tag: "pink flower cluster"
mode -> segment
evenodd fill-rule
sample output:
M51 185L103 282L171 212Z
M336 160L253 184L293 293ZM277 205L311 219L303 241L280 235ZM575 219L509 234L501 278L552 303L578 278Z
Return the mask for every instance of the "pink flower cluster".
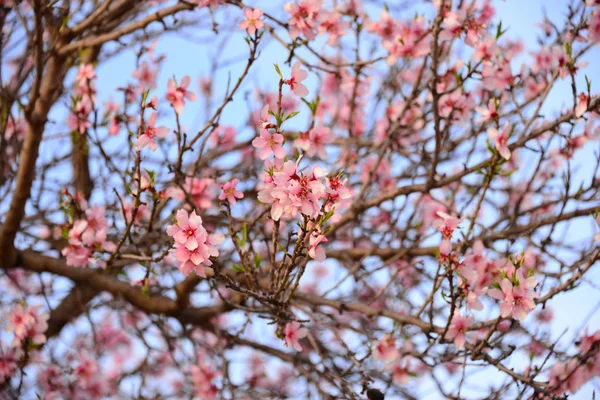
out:
M39 345L46 342L45 333L48 327L47 322L49 315L41 310L41 306L30 306L24 307L20 304L17 304L8 317L8 330L14 334L13 347L19 348L28 343L35 345Z
M191 367L191 378L196 390L196 395L201 399L212 400L216 399L219 392L218 388L216 385L216 381L222 374L204 360L202 360L199 364Z
M307 132L300 133L300 136L295 140L294 145L305 152L308 157L312 157L317 156L324 160L327 158L327 150L325 145L331 142L333 138L331 131L329 128L319 124Z
M295 218L299 212L312 218L317 218L321 208L320 200L325 199L327 196L324 183L322 179L326 174L325 170L319 167L314 167L309 175L299 173L297 164L292 161L288 161L281 165L271 164L267 163L268 169L263 177L263 188L258 194L258 200L267 204L272 204L271 213L273 220L278 220L282 217Z
M79 219L75 221L68 233L69 244L61 252L66 258L67 265L78 267L84 267L89 265L105 267L104 260L93 258L93 254L97 251L113 252L116 248L115 244L107 239L108 225L105 216L105 208L94 206L86 210L86 219Z
M18 347L12 347L4 348L0 347L0 384L4 384L8 380L16 373L19 367L19 362L22 356L22 349Z
M179 264L179 270L187 277L191 272L195 272L198 276L206 278L206 273L205 268L213 265L209 257L217 257L219 253L217 246L221 244L224 240L224 236L219 234L208 234L206 230L203 226L201 217L197 215L194 210L190 215L186 210L180 209L176 215L177 223L169 226L166 233L173 238L176 246L174 254Z
M590 335L585 334L580 340L578 346L579 353L578 357L574 357L570 359L565 363L558 361L549 369L549 380L548 387L553 393L561 396L567 392L575 393L585 384L591 380L600 376L600 353L597 348L600 346L600 331L596 331L594 334Z
M466 334L468 329L473 323L474 319L472 316L468 317L461 316L461 312L457 310L452 317L450 326L446 334L446 339L453 339L456 347L459 350L463 348L466 342Z
M346 34L350 24L342 19L343 15L350 15L350 10L326 10L322 8L323 4L323 0L300 0L295 3L289 2L284 5L284 10L291 16L288 20L290 36L295 39L302 35L309 40L313 40L318 35L329 35L327 43L332 46L337 45L339 38Z
M397 27L389 36L392 38L383 41L383 46L389 53L387 60L388 65L393 65L401 58L416 58L424 56L430 52L430 38L424 17L418 17L409 21L397 21ZM386 32L385 27L379 29L376 24L370 27L377 32ZM387 24L388 20L384 20L382 24Z
M319 13L323 4L323 0L299 0L297 3L289 2L284 5L284 10L291 15L288 21L290 28L289 32L292 39L296 39L301 35L312 41L316 35L316 30L318 27L318 23Z
M185 193L178 187L172 187L168 189L167 193L171 196L178 200L183 201L187 198L186 193L187 193L192 200L195 208L199 210L204 210L213 207L213 201L217 196L219 187L213 179L209 178L204 178L186 177L184 188L186 192Z
M333 209L338 203L350 197L350 192L343 181L338 178L323 179L328 173L322 168L317 166L313 167L309 175L298 171L298 162L288 161L279 166L275 163L266 162L267 170L263 177L262 187L258 194L258 200L266 204L272 204L271 211L271 217L277 221L282 217L287 218L296 218L299 213L314 219L320 215L322 206L329 210Z
M73 106L66 122L68 126L72 131L76 131L83 135L90 126L89 115L93 109L93 105L96 100L96 94L95 81L96 75L92 64L81 63L75 79L74 98Z
M535 304L534 299L538 296L534 289L537 284L537 279L533 276L525 278L522 267L515 271L510 280L508 276L502 279L499 288L491 288L488 293L491 297L501 300L500 313L501 317L505 318L512 316L520 320L524 320L528 313L535 308Z
M417 371L416 365L414 365L413 358L409 354L413 349L413 345L406 341L401 348L397 347L396 339L391 335L387 334L373 344L373 359L383 362L385 369L392 373L392 379L395 384L400 385L404 385L408 383L411 376L415 376Z
M28 357L32 357L35 346L43 345L46 341L45 333L48 328L47 322L49 315L38 306L17 304L8 315L5 328L7 332L13 335L13 340L11 345L5 348L0 345L0 385L5 383L13 377L21 364L21 359L25 352L29 353Z

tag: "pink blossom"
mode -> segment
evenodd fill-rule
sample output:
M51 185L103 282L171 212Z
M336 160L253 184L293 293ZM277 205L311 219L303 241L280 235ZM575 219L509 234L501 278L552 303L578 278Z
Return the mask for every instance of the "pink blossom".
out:
M16 337L20 338L24 337L30 326L35 323L35 319L34 315L26 311L24 307L20 304L17 304L9 316L9 330L13 332Z
M541 309L534 314L536 321L543 324L549 323L553 318L554 317L552 309L550 307L546 306L546 307Z
M326 211L330 211L337 205L342 203L346 201L352 197L352 193L346 185L346 179L340 179L340 177L335 177L331 178L327 178L326 181L328 200L326 208Z
M456 310L452 318L451 323L447 332L446 337L447 339L454 340L454 343L457 349L462 349L466 341L465 335L468 329L473 323L473 317L464 317L460 315L460 311Z
M150 114L147 124L142 134L138 138L135 144L137 150L139 151L148 145L151 151L155 151L157 148L157 144L155 138L163 138L167 137L170 133L169 129L163 126L156 127L157 112L155 111Z
M284 7L284 11L291 15L288 21L290 27L289 32L292 39L295 39L302 34L309 40L313 40L315 37L315 30L318 24L317 17L322 6L323 0L300 0L296 3L290 2L285 3Z
M241 191L236 189L237 184L239 183L239 179L234 179L220 186L223 191L219 197L220 200L226 200L232 205L236 205L236 198L241 199L245 196Z
M260 136L256 138L252 141L252 145L259 150L258 155L261 160L265 160L273 153L276 158L281 159L285 158L285 151L282 145L284 139L282 134L277 133L271 134L268 130L264 129L260 129Z
M511 157L511 152L508 146L508 141L510 133L510 125L506 121L500 133L497 129L492 127L488 129L488 135L490 139L494 144L499 153L504 159L509 160Z
M42 312L40 306L29 306L25 309L21 304L17 304L9 316L9 323L10 329L15 336L13 346L20 347L24 341L28 340L31 344L42 344L46 342L46 338L45 333L48 327L47 322L49 315L46 313Z
M594 346L600 343L600 330L595 331L592 335L587 335L587 327L585 331L579 342L578 347L581 353L581 354L585 354L589 352Z
M199 7L210 7L211 9L215 9L225 3L225 0L192 0L191 3L195 3Z
M4 384L6 382L15 374L19 367L19 363L22 356L22 351L20 348L10 347L5 349L0 347L0 384Z
M235 127L231 126L220 126L211 133L210 138L211 144L216 148L218 147L220 150L225 151L230 150L234 148L236 143L236 131Z
M400 58L404 58L408 59L421 57L427 54L430 50L429 42L430 38L426 31L428 30L424 17L418 17L405 22L403 21L398 23L398 28L395 36L390 40L384 40L382 43L383 47L390 53L387 59L387 65L394 65Z
M202 224L202 219L193 210L191 214L182 209L177 211L177 224L170 225L167 229L167 234L174 238L176 247L173 252L179 264L180 271L186 276L194 271L198 276L206 278L206 272L205 267L213 265L209 257L217 257L219 253L217 246L221 244L224 240L224 236L219 234L208 234Z
M535 308L535 304L534 299L538 296L533 289L537 284L537 279L533 276L528 278L524 278L522 269L518 269L513 276L514 284L507 278L503 278L500 284L500 289L494 288L489 290L489 295L494 298L502 300L500 308L501 315L504 319L511 315L520 320L524 320L528 313Z
M207 178L186 177L184 188L193 201L195 208L202 210L211 208L213 205L213 199L217 197L219 188L213 179ZM172 196L182 201L186 199L186 195L179 187L173 187L168 190Z
M595 220L598 226L600 227L600 214L597 215L599 216L596 216ZM600 241L600 232L598 232L594 237L594 238L596 241Z
M464 217L460 218L455 217L448 214L442 211L438 211L437 214L440 218L433 221L432 225L441 232L444 238L449 239L452 237L454 231L458 226L464 219Z
M586 94L582 92L583 93L579 93L577 106L576 106L574 111L575 115L575 117L580 118L587 110L589 98Z
M327 242L328 240L325 235L321 234L320 230L316 230L311 233L309 240L309 248L308 255L312 258L317 261L323 261L326 257L325 253L322 247L319 247L319 244L323 242Z
M139 68L132 73L132 76L138 80L141 88L148 89L156 89L156 83L157 69L150 67L149 63L145 61L141 63Z
M489 90L497 90L502 91L506 89L506 87L512 85L515 78L511 70L510 64L508 60L502 60L495 63L484 63L482 71L482 81L485 88Z
M74 109L68 116L66 122L70 130L74 131L78 131L80 134L84 134L89 127L91 126L91 122L89 121L88 117L92 109L91 103L82 100L77 102Z
M86 211L86 219L81 219L75 220L68 234L69 245L62 249L61 253L66 257L67 265L81 267L87 266L89 264L104 267L105 265L103 261L92 257L94 252L98 250L113 252L116 248L115 244L107 239L108 229L108 224L105 218L105 212L103 207L94 206Z
M149 220L151 213L147 205L145 204L140 204L137 209L135 216L134 223L134 227L139 228L140 222ZM134 201L127 201L123 203L123 206L126 223L132 221L132 216L134 209Z
M299 342L300 340L308 335L308 329L301 327L301 323L293 321L285 325L285 340L286 346L290 347L294 349L299 352L302 351L302 347Z
M304 85L300 83L306 79L308 75L307 71L301 69L302 65L298 60L292 67L292 71L291 78L284 82L289 85L292 92L296 95L300 97L304 97L308 95L308 89Z
M216 399L219 391L215 383L216 379L220 377L221 373L212 366L202 360L199 365L195 365L191 367L191 376L198 398L209 400Z
M589 38L590 42L600 42L600 7L597 7L591 15L589 21L589 28L588 26L589 34Z
M320 13L318 19L320 23L318 30L319 34L329 34L329 38L327 42L329 45L333 46L337 45L339 38L345 35L349 25L347 22L342 20L342 16L340 12L334 11L329 12L325 11Z
M393 361L399 357L399 353L396 347L396 342L393 336L389 334L385 334L381 339L374 343L373 350L373 359L386 362L387 361Z
M239 28L242 29L247 30L248 34L253 35L259 29L264 28L264 22L260 19L264 13L258 8L253 9L246 7L242 10L246 19L240 23Z
M179 87L174 79L169 79L166 97L167 100L175 110L177 114L181 114L185 105L186 99L193 102L196 98L195 94L187 89L191 82L191 78L188 76L184 76L181 81Z
M260 119L257 125L261 128L264 129L272 128L276 127L271 123L271 116L269 112L269 108L270 108L269 104L265 104L260 113Z
M295 146L305 151L305 154L310 157L317 155L322 159L326 159L327 155L326 144L331 142L332 138L331 132L329 128L319 124L308 132L301 134L299 138L295 142Z
M79 86L86 86L90 80L95 79L96 77L93 65L89 63L81 63L75 80Z
M393 364L391 368L393 382L397 385L406 385L409 381L411 376L411 372L410 372L408 363L404 359L398 358Z
M476 122L484 122L492 120L493 121L497 120L499 116L497 107L495 99L490 99L488 103L488 108L478 107L474 109L482 116Z
M373 21L369 21L368 28L368 32L374 32L384 40L391 41L394 37L397 30L398 24L394 20L389 14L387 10L383 9L380 13L380 20L377 22Z
M190 250L196 249L199 245L197 238L200 235L206 233L202 225L202 218L193 211L189 216L187 211L180 209L176 214L177 224L170 225L167 229L167 234L172 237L176 243L184 246Z
M474 51L471 59L474 61L490 61L497 54L499 50L494 37L490 35L486 35L484 39L477 42L474 47Z
M21 141L24 139L27 126L26 121L22 118L9 118L6 122L5 138L10 139L14 137L16 140Z
M467 268L462 271L464 276L471 281L475 280L473 274L484 269L488 262L487 258L483 255L484 247L483 242L479 239L474 242L471 252L467 254L465 258L464 263Z
M145 104L146 109L147 108L151 108L155 110L157 109L158 105L158 100L157 96L153 96L150 101Z

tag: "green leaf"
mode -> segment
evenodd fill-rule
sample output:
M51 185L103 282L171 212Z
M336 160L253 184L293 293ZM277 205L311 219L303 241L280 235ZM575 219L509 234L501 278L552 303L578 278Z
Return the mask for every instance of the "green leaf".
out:
M244 223L242 227L242 236L244 243L245 244L248 240L247 223Z
M236 272L240 273L244 272L244 267L241 265L237 264L233 264L233 271Z
M295 111L291 113L285 117L282 121L283 122L284 122L294 117L300 113L299 111Z
M568 56L570 64L573 64L572 49L570 43L566 42L564 44L565 50Z
M586 73L585 78L586 84L588 95L591 91L591 81L588 77Z
M500 21L498 27L497 25L496 40L497 40L505 33L509 30L508 29L504 30L502 30L502 21Z
M255 253L254 252L253 260L255 268L259 268L261 263L262 259L259 254Z
M278 65L279 64L274 64L274 67L276 71L280 78L281 79L283 80L283 76Z
M150 89L148 89L143 92L142 104L145 105L147 101L148 96L150 92Z

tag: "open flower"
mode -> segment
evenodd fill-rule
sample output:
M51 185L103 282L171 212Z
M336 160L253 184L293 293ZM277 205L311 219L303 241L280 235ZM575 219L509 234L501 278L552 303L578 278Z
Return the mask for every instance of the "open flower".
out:
M299 352L302 351L302 347L298 341L308 335L308 329L301 327L300 322L292 322L285 325L285 340L286 346L291 347Z
M179 87L174 79L169 79L166 97L167 100L175 110L177 114L181 114L185 105L185 100L194 101L196 98L195 94L187 89L191 82L191 78L188 76L184 76L181 81Z
M304 97L308 95L308 89L303 84L299 83L303 81L307 78L308 74L306 71L301 69L301 64L298 60L292 67L292 71L291 78L284 82L289 85L291 90L299 97Z
M283 135L278 133L272 134L266 129L260 129L260 136L256 138L252 141L252 145L259 150L258 155L261 160L265 160L267 158L273 153L277 159L283 159L285 156L285 151L282 146L283 140Z
M156 138L163 138L167 137L170 133L169 129L163 126L156 127L157 112L155 111L151 113L151 114L148 120L147 125L143 132L136 141L135 146L138 151L142 149L147 145L151 151L155 151L157 148Z
M446 339L453 339L455 345L457 349L462 349L466 341L466 337L465 335L469 327L473 322L473 317L464 317L460 315L460 311L456 310L454 314L450 325L446 335Z
M221 244L224 240L224 236L219 234L208 234L206 230L202 225L202 219L193 211L189 216L186 210L181 209L177 213L177 224L170 225L167 230L167 234L175 239L176 247L173 253L179 264L180 271L187 277L192 271L201 277L206 277L205 267L213 265L209 257L217 257L219 253L217 246Z
M176 213L177 224L171 225L167 228L167 234L173 237L176 243L180 244L190 250L196 249L198 246L198 237L206 232L202 225L202 218L193 211L189 216L186 210L181 209Z
M87 63L81 63L77 75L75 79L78 85L83 86L87 85L88 82L97 77L94 70L93 64Z
M399 353L396 347L396 341L392 335L386 333L381 339L374 343L373 350L373 357L375 360L386 361L392 361L399 357Z
M236 205L236 198L241 199L245 196L241 191L236 189L237 184L239 183L239 179L234 179L220 186L223 191L218 198L221 200L227 199L231 205Z
M510 127L508 122L505 122L504 126L500 132L494 128L489 128L487 132L489 137L493 142L500 155L505 159L508 160L511 158L511 153L508 147L508 141L510 133Z
M500 284L500 289L496 288L490 289L488 293L492 297L503 301L500 306L500 313L501 317L506 318L511 315L520 320L524 320L528 313L535 308L535 304L534 299L539 295L533 290L537 284L537 279L533 276L526 279L523 275L523 270L521 268L515 272L513 282L505 277Z
M264 13L258 8L253 9L246 7L243 11L244 15L247 19L240 23L239 28L247 30L248 34L252 35L259 29L264 28L264 22L260 19Z

